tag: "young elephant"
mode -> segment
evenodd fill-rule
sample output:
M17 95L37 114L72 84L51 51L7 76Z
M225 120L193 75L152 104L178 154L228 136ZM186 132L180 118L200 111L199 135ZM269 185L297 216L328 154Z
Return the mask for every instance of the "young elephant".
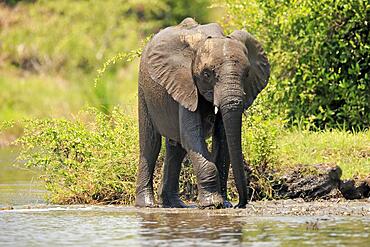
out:
M162 185L160 191L160 202L165 207L186 207L178 195L178 180L183 158L187 154L193 164L199 192L198 198L200 207L228 207L232 206L227 200L226 185L228 176L229 164L231 162L239 197L239 203L236 207L243 208L247 204L248 196L247 180L244 171L241 143L241 128L242 112L250 106L259 93L267 84L270 72L270 66L261 46L255 38L245 31L236 31L226 37L221 27L215 23L200 25L191 18L187 18L178 25L166 28L154 36L144 49L141 59L139 79L139 113L140 157L137 181L136 205L142 207L155 207L153 192L153 172L160 149L162 136L166 137L166 153ZM208 151L205 140L209 135L213 136L211 155Z

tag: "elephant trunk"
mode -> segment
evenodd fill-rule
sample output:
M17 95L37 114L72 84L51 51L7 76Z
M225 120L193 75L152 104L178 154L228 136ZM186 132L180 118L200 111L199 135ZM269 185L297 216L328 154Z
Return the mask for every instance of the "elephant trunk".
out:
M247 204L248 198L248 188L247 179L245 175L243 159L241 145L241 127L242 121L243 103L242 96L235 96L230 97L225 97L222 101L220 108L222 116L225 129L229 152L230 160L236 185L239 195L239 204L235 207L243 208Z

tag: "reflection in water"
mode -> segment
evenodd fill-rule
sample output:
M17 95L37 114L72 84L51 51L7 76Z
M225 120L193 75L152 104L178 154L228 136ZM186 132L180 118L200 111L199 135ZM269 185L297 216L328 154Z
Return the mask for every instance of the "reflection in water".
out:
M341 245L362 246L368 246L370 238L370 217L332 217L328 218L306 217L249 217L223 210L213 211L190 209L177 210L171 209L138 209L130 207L111 207L107 206L81 207L62 207L31 209L19 209L4 211L0 211L0 240L1 246L33 245L42 246L58 245L99 246L103 245L116 246L186 246L288 246L302 245L325 246ZM309 228L313 221L317 228Z
M174 243L183 243L194 244L198 243L219 244L237 244L241 242L242 238L242 223L235 221L235 217L231 217L227 215L220 215L207 211L203 211L192 209L188 209L186 210L170 210L166 213L162 213L146 212L145 210L137 212L137 215L142 223L141 225L140 236L145 240L161 245L171 240Z
M243 242L247 242L256 244L261 243L268 244L268 246L295 246L302 245L325 246L369 246L370 240L370 218L366 217L333 217L329 218L325 217L318 218L312 217L296 217L271 217L255 218L254 221L246 223L243 232Z
M18 167L13 164L19 150L12 148L2 148L0 151L0 208L12 205L22 205L29 204L42 203L45 192L37 179L41 176L37 171L27 169L20 167Z

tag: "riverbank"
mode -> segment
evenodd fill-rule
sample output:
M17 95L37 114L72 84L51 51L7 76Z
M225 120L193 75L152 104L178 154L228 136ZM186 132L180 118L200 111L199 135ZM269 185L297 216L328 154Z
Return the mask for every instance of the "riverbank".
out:
M41 180L48 191L48 202L59 204L131 204L135 196L135 184L138 154L137 119L124 114L117 108L109 116L92 109L75 116L75 120L57 119L44 119L24 121L23 135L17 139L18 146L13 145L1 149L4 157L13 150L17 152L4 165L8 166L15 161L19 151L24 151L18 162L27 161L26 166L38 171L35 178L43 176ZM250 173L251 189L250 193L252 200L302 198L308 200L338 198L355 199L368 198L370 193L370 131L352 133L338 130L314 132L310 131L283 129L272 139L274 144L269 144L269 140L260 141L258 136L252 138L243 136L243 150ZM180 183L180 194L186 201L195 201L197 195L196 180L190 162L185 161L181 172ZM158 161L154 178L154 188L156 193L162 177L163 151ZM231 171L229 178L229 196L231 200L237 200L237 193ZM16 135L12 134L20 127L4 129L0 135L0 139ZM259 159L266 154L260 151L269 151L268 159ZM260 144L269 145L258 149L253 149ZM25 164L17 164L21 167L25 168Z
M117 212L124 211L129 211L133 213L156 213L160 214L164 213L175 214L206 214L210 216L222 215L229 216L250 216L255 217L259 216L263 217L276 216L370 216L370 198L366 199L358 200L335 199L323 200L322 199L308 202L301 199L297 199L261 201L250 202L245 209L219 209L215 210L207 209L199 209L195 208L195 204L190 204L194 208L180 209L158 208L137 208L128 206L110 205L99 206L97 205L55 205L43 204L27 205L9 206L0 208L0 212L8 212L12 211L17 212L57 211L80 210L89 210L94 209L99 210L110 209Z

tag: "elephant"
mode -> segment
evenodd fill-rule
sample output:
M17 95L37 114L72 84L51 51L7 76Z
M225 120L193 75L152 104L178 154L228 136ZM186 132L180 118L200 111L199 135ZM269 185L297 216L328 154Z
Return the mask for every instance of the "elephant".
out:
M141 56L139 72L138 95L139 139L140 153L137 177L135 205L139 207L155 207L153 188L153 175L155 166L161 147L162 137L165 138L166 150L162 183L159 190L159 204L164 207L187 207L179 197L179 176L183 159L186 154L192 163L198 186L198 208L212 208L233 207L227 199L227 183L229 167L231 163L239 198L236 208L245 208L248 201L248 180L244 170L244 161L241 146L241 134L242 114L252 103L268 82L270 74L270 66L266 55L261 45L252 35L245 31L237 30L229 35L225 35L222 28L216 23L201 25L191 18L186 18L178 25L165 28L154 35L144 48ZM206 139L212 136L212 151L207 150Z

